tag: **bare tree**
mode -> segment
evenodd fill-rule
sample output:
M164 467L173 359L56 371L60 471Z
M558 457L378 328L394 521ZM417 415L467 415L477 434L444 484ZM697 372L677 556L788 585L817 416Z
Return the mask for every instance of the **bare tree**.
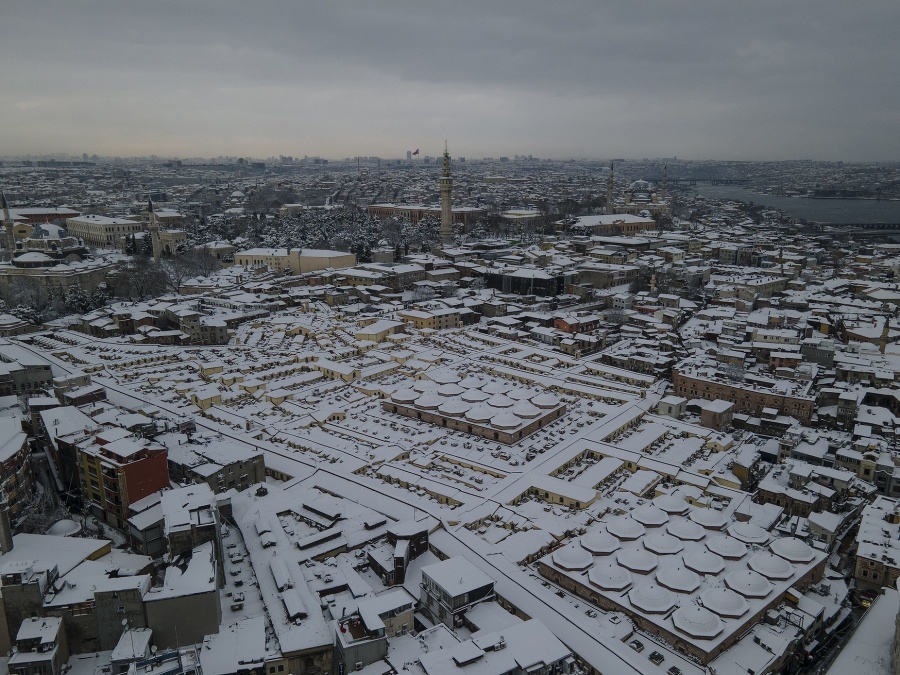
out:
M209 276L219 271L221 267L220 261L207 249L203 248L193 250L186 253L184 257L192 266L194 270L194 274L198 276Z
M185 280L195 275L194 267L183 256L178 256L161 261L161 271L165 277L167 286L172 290L177 292Z
M136 256L126 265L124 270L128 287L129 296L134 299L141 300L159 295L166 291L167 279L161 267L157 265L149 258L145 256Z
M23 306L31 308L36 310L42 307L44 300L44 294L37 281L30 277L15 277L5 287L2 292L2 298L9 307Z

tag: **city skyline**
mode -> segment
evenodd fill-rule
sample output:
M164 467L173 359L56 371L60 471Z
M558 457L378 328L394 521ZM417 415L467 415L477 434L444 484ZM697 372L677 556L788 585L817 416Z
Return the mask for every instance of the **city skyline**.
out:
M584 2L549 8L536 2L485 6L465 3L419 11L403 1L360 6L325 4L243 6L229 3L152 4L70 3L52 8L15 1L5 11L7 129L0 155L56 153L177 157L302 155L404 157L408 149L439 156L443 138L450 139L450 154L473 157L525 154L551 158L680 157L687 159L810 159L889 162L900 157L895 131L898 125L897 49L891 33L900 12L895 3L874 2L852 9L839 3L778 5L762 2L723 11L717 3L697 2L672 6L657 2L637 8L600 8Z

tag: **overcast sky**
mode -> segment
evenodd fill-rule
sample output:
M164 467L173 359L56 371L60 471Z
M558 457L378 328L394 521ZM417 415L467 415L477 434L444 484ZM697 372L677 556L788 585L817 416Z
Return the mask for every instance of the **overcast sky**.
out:
M505 0L326 1L200 0L115 2L3 0L0 10L0 87L3 103L0 155L61 152L184 157L230 155L261 157L279 155L402 157L408 149L437 156L448 138L452 155L472 157L524 154L554 158L681 157L688 159L787 159L900 160L900 0L731 1Z

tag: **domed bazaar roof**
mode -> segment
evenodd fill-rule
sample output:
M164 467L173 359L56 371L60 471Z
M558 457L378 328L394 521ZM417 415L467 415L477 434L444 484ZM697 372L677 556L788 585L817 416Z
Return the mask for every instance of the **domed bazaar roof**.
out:
M575 542L573 542L557 550L552 555L553 564L563 569L576 571L586 569L591 566L593 559L591 554Z
M649 505L644 505L636 508L631 512L631 516L637 521L648 527L659 527L666 523L669 518L665 511L655 506Z
M732 537L723 535L709 539L705 544L707 549L726 559L738 559L744 556L747 551L746 545Z
M682 497L675 495L663 494L653 500L653 504L667 513L675 515L682 515L687 512L690 507L688 503Z
M472 408L474 404L464 401L459 398L454 398L448 400L441 404L438 410L440 413L448 416L463 416L468 410Z
M465 415L467 420L475 422L487 422L497 415L499 411L489 406L483 404L474 407L467 411Z
M642 543L646 549L660 555L672 555L681 552L684 548L682 541L662 531L658 531L647 535L643 538Z
M807 544L801 540L794 537L783 537L772 542L770 548L774 553L783 558L792 562L799 563L806 563L812 561L815 556L813 549Z
M604 590L611 591L620 591L632 584L632 577L629 571L612 562L604 562L599 564L595 564L588 572L588 578L590 583Z
M738 618L746 614L749 609L749 603L740 595L734 591L724 587L710 588L699 595L704 607L721 616L732 618Z
M620 565L632 571L643 574L646 574L652 571L657 567L658 559L656 555L644 549L626 549L617 552L616 558Z
M689 515L690 520L707 529L721 529L728 523L728 519L722 512L709 508L694 508Z
M394 402L404 404L412 404L421 394L413 389L400 389L391 394L391 400Z
M725 563L722 557L708 550L702 549L697 549L692 551L683 557L683 561L685 566L701 574L708 575L715 575L721 572L725 567Z
M754 571L769 579L782 580L789 579L794 574L794 569L790 562L772 553L760 553L750 558L747 565Z
M416 399L415 404L416 408L429 409L436 409L446 402L445 398L440 396L436 391L430 391L422 394Z
M440 386L436 391L442 396L456 396L462 394L467 390L454 383L448 383Z
M638 584L628 592L628 596L631 603L635 608L648 613L660 614L668 612L676 603L676 598L670 591L656 584Z
M701 578L694 572L684 567L678 567L663 568L657 571L656 578L659 584L674 591L682 593L691 593L699 588L701 583Z
M493 380L488 382L481 387L482 391L490 395L497 394L504 394L512 388L512 385L499 380Z
M543 393L535 396L530 399L532 404L533 404L539 408L546 409L554 408L559 405L560 402L558 398L548 393Z
M756 598L762 598L769 594L772 588L771 583L765 578L751 569L735 571L725 576L725 581L728 587L745 597Z
M728 527L729 534L735 538L747 544L751 544L764 545L770 540L770 535L766 530L750 522L735 522Z
M712 639L719 635L724 628L724 624L718 616L707 609L694 605L687 605L676 610L672 617L675 627L681 632L694 638L705 639Z
M461 397L464 401L471 402L475 403L482 402L490 398L490 395L477 389L470 389L461 395Z
M670 534L682 540L694 541L698 541L704 538L706 531L699 525L690 520L682 519L669 522L666 527L666 531Z
M508 411L503 411L491 419L491 426L500 429L513 429L519 427L523 421L514 414Z
M604 530L598 531L591 531L581 536L580 542L583 547L595 555L608 555L619 549L621 545L618 539Z
M606 528L609 533L621 540L635 540L645 534L645 530L644 526L629 516L616 516L606 521Z

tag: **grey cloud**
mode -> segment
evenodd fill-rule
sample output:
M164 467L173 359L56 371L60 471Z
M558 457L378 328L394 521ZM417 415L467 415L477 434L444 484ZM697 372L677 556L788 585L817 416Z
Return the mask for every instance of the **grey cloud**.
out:
M3 92L9 112L0 154L63 151L174 155L237 154L401 155L408 146L434 144L451 137L455 153L473 156L524 153L546 156L661 156L755 158L897 159L900 114L895 27L900 24L900 2L875 0L853 6L843 2L777 2L729 3L685 0L636 3L456 2L433 5L417 2L123 2L9 3L4 12Z

